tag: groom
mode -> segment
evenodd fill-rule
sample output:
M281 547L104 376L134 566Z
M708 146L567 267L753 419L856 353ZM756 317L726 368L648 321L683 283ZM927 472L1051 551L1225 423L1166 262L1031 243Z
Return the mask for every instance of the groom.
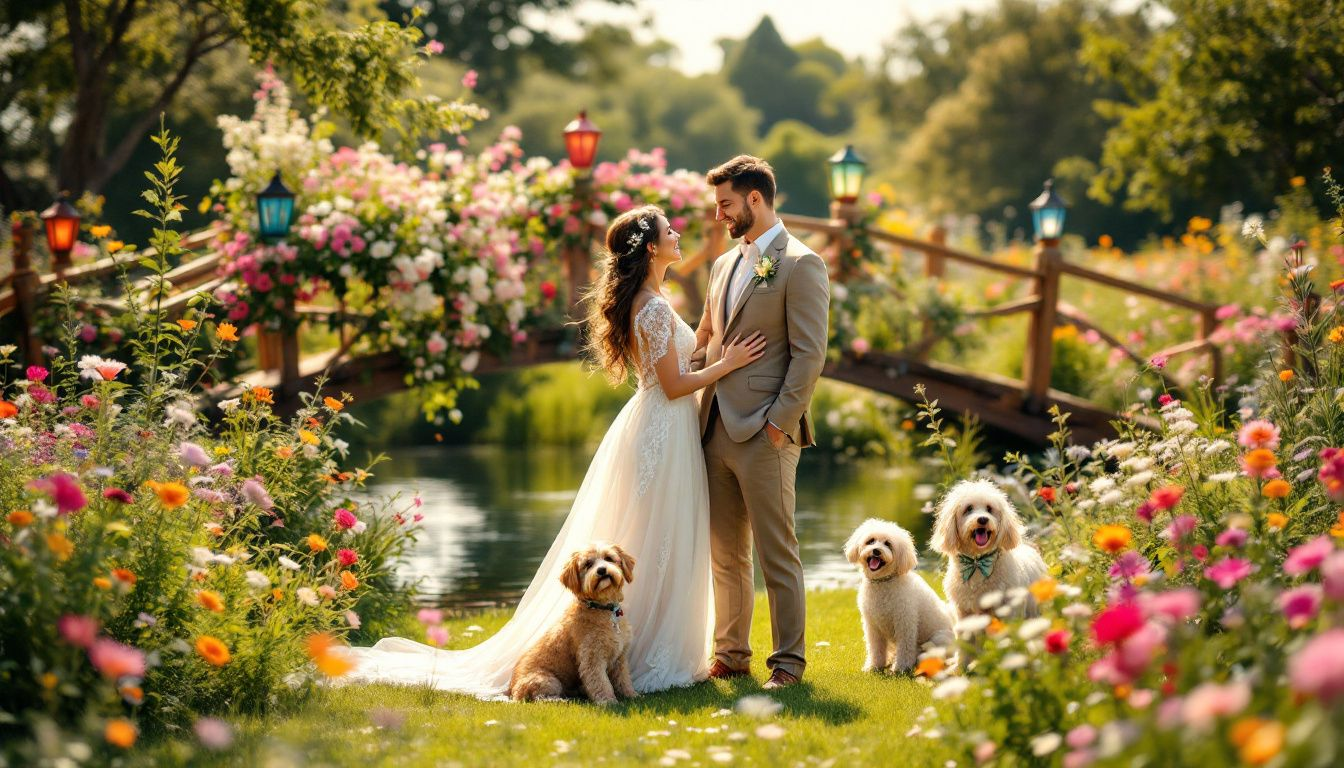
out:
M774 211L775 179L771 165L759 158L743 154L708 172L708 182L715 190L716 216L741 243L717 259L712 267L708 295L697 333L697 356L706 365L716 362L733 337L760 331L768 341L763 357L703 390L700 418L709 487L711 544L716 615L715 658L709 674L716 679L749 674L751 625L754 594L751 550L753 541L764 572L771 615L773 651L766 663L771 673L764 687L771 690L798 682L804 671L805 591L794 522L796 469L802 448L816 444L808 407L823 366L827 347L829 290L826 268L821 258L787 232Z

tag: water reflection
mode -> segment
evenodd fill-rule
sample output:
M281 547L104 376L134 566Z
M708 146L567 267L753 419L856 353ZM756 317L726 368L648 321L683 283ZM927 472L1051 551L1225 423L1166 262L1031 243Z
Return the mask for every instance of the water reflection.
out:
M419 493L423 501L423 531L404 569L405 577L420 580L424 595L445 604L461 607L514 603L525 589L564 520L591 457L592 448L506 448L493 446L464 448L429 447L386 450L391 460L378 466L370 489L378 495ZM820 452L807 451L800 464L796 524L808 587L857 584L857 575L839 552L842 543L859 523L871 516L894 520L911 530L920 546L926 541L928 519L918 511L931 492L920 467L838 464Z

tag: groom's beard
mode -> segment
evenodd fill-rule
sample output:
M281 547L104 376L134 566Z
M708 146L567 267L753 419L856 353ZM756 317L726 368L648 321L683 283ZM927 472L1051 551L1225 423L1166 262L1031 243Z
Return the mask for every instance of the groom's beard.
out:
M740 238L754 226L755 222L754 216L750 209L744 207L740 218L734 217L729 219L728 230L731 237L735 238Z

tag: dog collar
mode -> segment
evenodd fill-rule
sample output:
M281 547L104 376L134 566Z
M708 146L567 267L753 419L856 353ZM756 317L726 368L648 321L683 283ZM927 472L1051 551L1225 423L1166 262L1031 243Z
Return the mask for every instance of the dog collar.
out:
M602 603L590 600L585 600L584 603L587 608L606 610L613 613L613 619L623 617L624 614L620 602Z
M869 579L870 582L876 583L880 583L889 581L895 578L898 574L893 573L885 577Z
M987 581L989 578L998 552L995 550L976 557L971 557L964 554L958 554L958 561L963 582L969 582L976 572L978 570Z

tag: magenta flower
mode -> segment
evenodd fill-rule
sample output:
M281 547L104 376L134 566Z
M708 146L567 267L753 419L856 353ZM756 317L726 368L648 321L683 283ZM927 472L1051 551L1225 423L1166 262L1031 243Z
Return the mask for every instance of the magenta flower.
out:
M1311 640L1289 660L1289 677L1291 687L1297 692L1318 698L1328 703L1344 694L1344 629L1337 628L1326 631Z
M1321 605L1323 594L1322 586L1315 584L1306 584L1283 592L1279 597L1279 604L1290 627L1300 629L1311 621L1318 613Z
M334 513L334 524L337 529L342 530L348 530L356 526L359 522L355 515L346 508L337 508Z
M1313 540L1290 550L1283 566L1283 572L1288 575L1295 576L1306 574L1318 567L1335 549L1329 537L1321 536Z
M41 366L34 365L27 368L26 373L26 378L31 381L37 382L41 382L45 380L49 374L49 370Z
M1321 451L1319 455L1322 460L1322 465L1318 474L1318 478L1324 486L1328 496L1335 502L1344 502L1344 450L1336 448L1326 448Z
M1344 551L1339 551L1331 554L1320 566L1320 571L1325 595L1336 602L1344 602Z
M1213 581L1222 589L1229 589L1252 572L1253 567L1250 561L1241 558L1229 557L1222 559L1205 569L1204 573L1205 577Z
M1166 617L1174 623L1180 623L1197 614L1201 603L1201 595L1199 591L1193 588L1186 587L1159 593L1149 594L1145 599L1144 606L1150 615Z
M444 46L442 42L435 40L431 40L426 44L425 49L430 55L437 55L443 52Z
M103 497L108 500L117 502L121 504L132 504L134 500L130 493L120 488L114 487L108 487L103 492Z
M1197 523L1197 519L1191 515L1181 515L1173 518L1171 522L1163 532L1163 536L1176 545L1180 544L1187 536L1195 530Z
M1219 546L1238 548L1245 545L1248 537L1245 530L1238 528L1229 528L1218 535L1214 542Z
M464 87L470 90L474 90L478 83L478 74L476 70L472 69L467 71L462 78L461 83Z
M60 617L57 622L58 631L64 641L76 647L87 648L93 644L100 624L96 618L82 615L67 614Z
M1157 370L1161 370L1165 368L1169 361L1168 356L1159 354L1151 357L1148 362L1151 367Z
M1122 579L1131 580L1141 575L1146 575L1150 573L1149 563L1146 558L1133 549L1126 551L1116 559L1109 571L1109 576L1113 579Z
M87 505L87 499L78 482L72 475L65 473L56 473L45 478L32 481L29 486L33 490L43 492L48 494L57 507L58 513L64 515L80 510Z
M258 476L244 481L241 487L242 494L247 501L268 512L274 507L274 503L261 482Z
M1092 631L1097 645L1106 645L1120 642L1137 632L1143 625L1144 621L1142 611L1133 603L1123 603L1106 608L1093 620Z
M143 677L145 673L145 654L138 649L105 638L94 641L88 651L91 663L106 679L115 680L125 677Z
M358 556L355 550L346 548L338 550L337 555L337 559L341 565L347 567L355 564L358 560Z

